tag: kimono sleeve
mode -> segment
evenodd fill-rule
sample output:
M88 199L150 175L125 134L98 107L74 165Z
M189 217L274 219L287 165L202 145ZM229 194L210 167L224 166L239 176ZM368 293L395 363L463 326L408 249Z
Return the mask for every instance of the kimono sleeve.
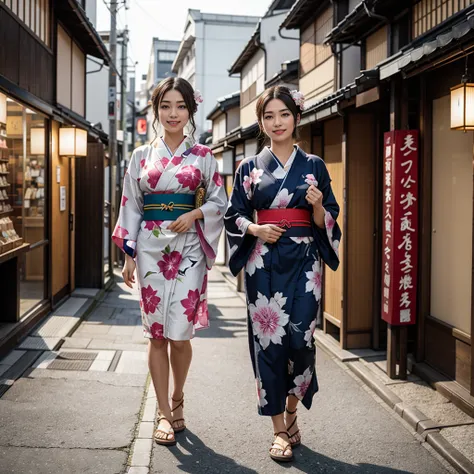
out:
M143 194L139 186L139 174L140 170L139 157L139 152L135 150L131 158L130 163L124 178L122 200L118 220L112 236L112 240L119 248L130 256L135 257L137 239L143 216Z
M321 257L326 264L333 270L337 270L339 263L339 256L338 251L342 233L339 226L336 222L339 214L339 206L334 195L330 184L331 180L324 162L322 160L319 162L320 168L318 183L319 182L318 188L323 193L323 206L325 210L325 228L321 228L313 223L315 237Z
M205 158L205 165L204 174L206 189L205 203L200 208L204 217L202 228L200 221L196 221L196 228L201 244L206 256L206 263L209 270L212 266L216 257L220 235L223 229L223 220L224 214L227 204L227 199L222 178L219 173L217 162L210 150Z
M252 192L249 186L249 165L243 162L236 172L232 194L230 198L229 205L224 220L228 240L230 248L230 256L229 267L233 275L237 276L247 262L257 242L257 238L247 233L247 229L253 221L254 210L251 199Z

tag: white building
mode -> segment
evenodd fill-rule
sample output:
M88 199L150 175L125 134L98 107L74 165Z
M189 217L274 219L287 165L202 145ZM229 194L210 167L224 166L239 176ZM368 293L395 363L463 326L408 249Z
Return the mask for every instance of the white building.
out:
M180 43L179 41L165 40L161 40L155 37L152 42L149 65L146 82L146 88L148 92L148 98L150 97L155 86L161 81L169 77L175 76L175 74L172 70L172 65L176 58Z
M205 119L215 105L218 98L222 97L239 88L239 79L230 77L227 70L230 64L239 54L257 25L260 18L253 16L228 15L203 13L199 10L189 9L183 36L176 59L173 64L172 69L178 76L187 79L195 88L201 92L205 102L200 105L196 116L197 136L211 128L211 123Z
M299 31L291 30L280 30L279 28L295 0L274 0L265 14L261 19L256 29L234 63L229 70L230 74L240 74L241 103L240 127L245 128L256 122L255 110L256 100L265 88L276 83L294 88L293 84L285 78L285 70L295 60L299 59L300 48Z

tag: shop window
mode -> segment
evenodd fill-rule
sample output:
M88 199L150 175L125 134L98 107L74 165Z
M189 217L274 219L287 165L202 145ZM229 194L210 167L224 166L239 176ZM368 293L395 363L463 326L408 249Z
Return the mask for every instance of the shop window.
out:
M4 254L26 244L30 244L30 250L20 256L20 307L23 312L30 310L45 298L46 261L44 257L47 245L45 226L46 194L46 121L43 116L0 93L0 226L1 230L0 245L0 254Z

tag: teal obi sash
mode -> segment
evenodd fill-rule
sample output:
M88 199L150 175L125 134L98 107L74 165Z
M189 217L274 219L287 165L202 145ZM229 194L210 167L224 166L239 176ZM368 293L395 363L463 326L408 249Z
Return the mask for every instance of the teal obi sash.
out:
M146 221L173 221L182 215L195 209L195 194L144 194L144 214L143 219Z

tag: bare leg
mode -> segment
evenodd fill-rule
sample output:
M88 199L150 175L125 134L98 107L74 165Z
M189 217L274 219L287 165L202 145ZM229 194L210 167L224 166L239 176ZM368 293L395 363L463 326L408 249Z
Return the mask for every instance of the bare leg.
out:
M286 432L286 427L283 413L271 417L272 418L274 433L281 433L275 438L274 442L279 444L273 444L271 449L271 453L275 455L282 456L282 455L286 456L291 457L292 455L291 445L287 443L289 443L289 437L283 433L279 432ZM283 450L281 446L288 446Z
M169 403L169 369L168 344L168 340L160 340L150 339L148 347L148 362L149 368L157 398L159 413L171 421L171 409ZM167 435L163 433L157 433L158 438L170 440L174 439L174 433L171 424L165 420L161 420L158 425L159 429L170 433Z
M298 398L293 395L289 395L287 398L286 408L287 408L285 415L285 422L286 428L290 435L290 441L292 444L297 443L301 441L301 435L300 435L297 422L294 423L295 419L297 416L296 412L298 403L299 402ZM291 413L287 412L293 412Z
M172 399L173 397L173 407L179 404L178 402L181 401L184 395L184 387L188 373L192 358L192 347L190 341L170 341L170 356L174 382ZM174 428L178 429L185 426L183 419L183 407L181 404L173 413L173 420L180 420L173 424Z

